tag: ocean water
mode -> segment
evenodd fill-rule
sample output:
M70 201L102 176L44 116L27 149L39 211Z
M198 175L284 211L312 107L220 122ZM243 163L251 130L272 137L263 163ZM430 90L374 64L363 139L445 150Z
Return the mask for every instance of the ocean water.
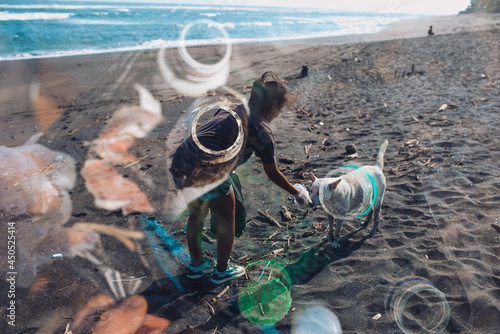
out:
M259 42L344 35L349 34L370 34L378 31L388 24L411 16L402 14L354 12L346 12L324 9L314 9L225 6L166 5L142 3L7 0L0 2L0 60L26 58L47 57L169 47L175 47L182 43L189 45L199 45L230 42L236 43Z

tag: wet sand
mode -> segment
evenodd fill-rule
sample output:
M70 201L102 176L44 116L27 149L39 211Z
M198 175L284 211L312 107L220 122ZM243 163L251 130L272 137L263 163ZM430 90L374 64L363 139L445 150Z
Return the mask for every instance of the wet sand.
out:
M342 247L335 249L323 241L327 224L326 212L318 208L307 211L296 209L291 198L267 180L256 158L238 168L250 220L242 237L236 240L232 258L243 264L260 259L282 263L291 279L291 308L273 327L281 333L291 333L298 314L315 303L325 306L338 317L344 333L401 333L397 318L402 313L408 330L418 333L443 321L446 333L497 333L500 320L499 177L500 157L498 148L500 63L500 16L470 15L401 22L378 34L292 42L234 45L228 86L247 95L252 81L263 72L271 69L284 78L297 103L271 124L276 139L280 169L294 183L309 185L308 172L323 177L340 166L373 164L382 140L389 140L384 171L388 182L378 233L370 238L366 236L371 227L361 228L359 219L344 223ZM78 173L88 156L88 143L98 136L115 110L139 103L132 84L141 83L161 102L164 119L147 138L139 140L130 151L141 160L133 169L121 170L145 192L157 212L152 214L181 245L186 246L183 219L170 220L164 212L166 194L172 185L166 167L165 141L193 100L179 96L159 75L156 50L19 61L0 62L0 99L2 107L0 145L19 146L40 128L39 115L53 114L54 121L38 142L71 155L77 162ZM182 260L166 254L172 279L158 266L154 251L145 239L137 242L133 253L114 238L103 234L99 256L103 263L129 278L145 277L137 291L148 299L151 313L172 320L168 333L195 332L246 333L267 332L246 319L237 304L245 282L234 284L218 298L225 286L212 286L208 281L190 282L185 279L186 267ZM19 290L18 329L38 328L40 333L50 333L66 325L79 307L100 291L112 295L104 279L102 267L78 258L51 261L38 268L38 286ZM79 222L99 223L131 230L141 230L142 215L97 209L80 176L71 195L74 207L67 227ZM410 298L400 313L393 307L411 287L421 284L421 295ZM32 105L29 91L35 79L40 85L39 93L45 104ZM280 229L258 218L258 209L266 211L284 225ZM286 205L294 217L292 223L281 222L279 209ZM358 157L349 160L344 153L347 144L356 144ZM204 243L207 254L215 258L215 243ZM309 67L309 76L298 79L303 64ZM196 48L192 54L206 54L207 48ZM437 35L425 36L430 24ZM216 236L207 231L207 236L214 241Z

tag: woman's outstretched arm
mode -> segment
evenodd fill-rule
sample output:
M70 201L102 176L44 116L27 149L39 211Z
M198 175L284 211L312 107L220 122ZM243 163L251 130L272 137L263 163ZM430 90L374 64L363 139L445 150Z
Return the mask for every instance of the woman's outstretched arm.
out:
M269 179L278 186L292 195L296 196L299 192L287 179L284 175L280 172L276 163L263 163L263 167L266 174Z

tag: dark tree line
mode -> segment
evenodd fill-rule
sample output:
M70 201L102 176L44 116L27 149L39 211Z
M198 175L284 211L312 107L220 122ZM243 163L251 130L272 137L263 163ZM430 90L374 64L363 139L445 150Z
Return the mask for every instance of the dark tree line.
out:
M469 7L463 12L468 13L485 12L490 13L500 13L500 0L471 0Z

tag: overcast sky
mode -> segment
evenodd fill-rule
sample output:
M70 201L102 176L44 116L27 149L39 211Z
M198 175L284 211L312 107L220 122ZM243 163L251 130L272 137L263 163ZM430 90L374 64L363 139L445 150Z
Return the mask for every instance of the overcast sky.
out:
M397 13L411 13L441 15L453 15L466 8L470 4L470 0L146 0L142 2L172 4L170 3L195 4L224 5L268 6L285 7L304 7L327 8L346 10ZM141 2L140 0L107 0L115 2Z

